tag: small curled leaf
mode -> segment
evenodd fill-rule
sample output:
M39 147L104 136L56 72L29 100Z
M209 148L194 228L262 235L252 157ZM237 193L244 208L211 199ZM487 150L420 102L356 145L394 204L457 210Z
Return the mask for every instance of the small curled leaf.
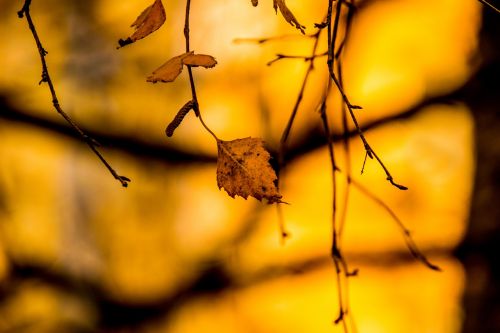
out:
M207 55L200 54L196 54L192 51L172 58L153 72L150 76L147 77L147 81L152 83L161 82L172 82L179 76L182 71L183 65L194 66L202 66L206 68L210 68L214 67L217 63L214 57Z
M285 0L273 0L273 6L276 12L278 12L277 11L279 7L280 12L287 22L302 32L303 35L305 33L304 28L305 30L305 26L301 25L298 21L294 15L286 5Z
M153 32L159 29L164 23L166 19L165 11L161 0L155 0L155 2L144 10L137 18L132 24L131 27L135 28L135 32L131 36L124 40L120 39L118 42L121 47L132 43L147 36Z
M194 108L194 103L191 99L191 101L187 102L178 112L174 118L171 122L167 127L165 132L168 137L172 136L175 130L180 124L189 111Z
M182 71L183 66L182 59L189 53L184 53L184 54L174 57L170 59L165 63L154 71L151 75L147 77L147 81L152 83L161 82L172 82L179 76Z

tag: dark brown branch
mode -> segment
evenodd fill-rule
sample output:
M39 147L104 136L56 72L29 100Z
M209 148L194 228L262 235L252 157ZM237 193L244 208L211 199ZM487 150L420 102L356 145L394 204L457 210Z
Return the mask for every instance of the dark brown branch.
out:
M26 17L27 22L36 43L42 66L42 78L40 83L47 83L52 97L52 103L57 113L59 113L65 120L78 134L81 138L101 161L112 175L116 179L120 182L123 187L127 187L130 179L124 176L119 175L111 166L97 149L99 145L95 140L80 129L80 128L62 108L57 97L55 89L49 73L45 57L48 53L43 47L30 14L30 10L31 0L26 0L22 8L18 13L19 18Z

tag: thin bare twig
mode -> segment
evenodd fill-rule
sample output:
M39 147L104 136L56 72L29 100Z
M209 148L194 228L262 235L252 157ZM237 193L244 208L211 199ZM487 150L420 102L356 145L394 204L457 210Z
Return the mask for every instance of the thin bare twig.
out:
M329 80L327 94L324 98L322 105L321 116L328 141L328 146L334 182L333 195L333 203L332 230L332 237L331 256L334 262L336 269L336 277L338 294L339 310L338 316L334 322L336 324L342 323L342 326L345 333L348 332L347 322L345 317L349 312L349 301L347 297L348 291L348 276L357 274L349 272L346 261L341 252L338 229L335 213L336 209L336 191L335 172L338 168L335 162L333 144L330 132L326 109L326 99L331 90L331 80ZM326 22L328 34L328 58L327 63L330 69L333 65L333 54L332 49L334 48L340 20L340 14L342 3L338 1L336 3L336 13L332 29L333 0L330 0L327 13ZM345 287L344 287L341 280L344 280Z
M315 59L316 58L322 57L327 55L327 51L322 53L310 56L304 56L290 55L280 54L276 54L276 58L272 60L267 63L267 66L269 66L278 61L284 59L302 59L307 62L307 61L311 61Z
M97 149L99 145L96 141L81 130L80 128L65 111L61 107L51 78L48 69L47 63L45 58L48 53L43 47L37 32L30 13L31 0L26 0L21 10L17 13L19 18L26 18L29 28L31 31L37 46L42 66L42 78L40 83L47 83L52 97L52 103L57 113L59 113L65 120L78 134L81 138L101 161L113 176L116 179L120 182L123 187L127 187L130 179L124 176L119 175L111 166Z
M352 179L350 181L352 185L358 189L362 193L376 203L386 211L396 223L400 229L403 235L404 240L409 250L413 257L421 262L426 266L432 270L441 271L439 267L431 263L419 249L413 239L409 230L395 213L387 204L374 194L358 182Z
M291 129L299 108L301 104L306 86L310 75L314 68L314 61L315 57L311 56L311 58L309 61L309 65L306 71L304 78L289 119L280 139L279 158L279 162L280 170L282 166L283 167L286 148L286 143L290 134ZM314 42L311 54L314 55L316 54L322 29L319 27L317 31L314 35Z
M329 40L329 51L328 61L329 73L331 78L335 84L347 108L358 133L358 135L362 141L366 152L366 156L372 159L375 158L386 174L386 179L394 186L401 190L408 190L406 186L396 183L393 177L383 162L370 145L367 140L358 122L354 112L355 109L360 109L362 107L352 104L349 100L344 90L342 85L336 75L334 69L334 59L340 57L340 52L337 57L335 54L335 44L338 31L338 23L340 20L340 14L342 3L345 1L338 0L332 36ZM330 11L328 22L330 27L332 14ZM346 36L342 44L343 49L347 36ZM334 0L330 0L331 3ZM364 169L364 164L362 170Z
M341 217L339 221L339 228L338 232L340 237L342 235L347 218L347 211L349 203L351 179L351 160L349 138L349 131L347 115L347 109L344 102L341 100L342 120L342 132L343 130L342 139L343 147L345 158L345 170L347 183L346 184L344 192L344 199ZM337 49L337 53L332 61L336 59L338 77L340 85L343 86L343 77L342 62L339 58L351 29L353 14L354 16L355 7L354 2L348 9L345 26L344 36Z
M337 318L334 322L337 324L342 322L344 332L348 332L347 325L345 317L348 313L348 307L343 303L348 303L347 295L344 298L344 294L347 294L347 285L348 283L346 278L350 275L346 261L341 252L339 241L338 227L337 222L337 190L336 171L337 169L333 144L332 137L329 126L326 103L327 97L331 88L331 83L329 83L320 108L320 113L327 140L328 149L332 173L332 237L331 256L334 262L336 268L339 309L339 314ZM344 289L342 281L344 278L346 287Z
M305 38L303 37L315 38L315 34L307 34L303 35L293 34L285 34L287 35L274 36L270 37L256 38L235 38L232 42L236 44L247 43L252 43L263 44L272 41L296 38Z

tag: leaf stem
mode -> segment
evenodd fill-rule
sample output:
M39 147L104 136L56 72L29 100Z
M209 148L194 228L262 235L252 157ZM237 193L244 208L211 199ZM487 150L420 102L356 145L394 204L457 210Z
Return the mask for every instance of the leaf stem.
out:
M216 141L219 141L219 139L212 130L208 127L204 121L200 112L198 99L197 97L196 88L193 75L191 66L187 65L190 84L191 92L192 93L193 109L196 115L199 119L203 127L213 136ZM187 0L186 3L185 22L184 27L185 45L186 53L190 52L190 16L191 0Z

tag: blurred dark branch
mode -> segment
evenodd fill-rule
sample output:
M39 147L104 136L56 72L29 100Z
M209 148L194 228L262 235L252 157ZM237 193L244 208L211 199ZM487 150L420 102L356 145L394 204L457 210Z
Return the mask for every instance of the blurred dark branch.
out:
M203 270L195 280L179 289L175 294L159 295L155 301L139 303L130 303L111 296L104 287L94 280L82 278L67 272L33 263L25 262L21 263L11 258L11 268L9 277L0 286L0 302L4 302L15 295L24 282L31 281L37 281L73 295L94 305L100 317L97 324L100 332L112 331L123 328L136 329L143 325L160 318L164 319L184 304L197 297L209 295L218 295L228 292L236 292L250 286L286 276L304 274L312 271L331 268L331 259L327 254L301 261L291 263L287 265L269 266L253 274L246 274L240 277L232 277L226 270L221 262L206 262ZM360 265L388 269L411 263L413 259L404 251L391 251L382 253L354 253L349 255L350 262ZM449 253L449 248L431 248L426 251L434 257L447 257Z
M208 154L186 152L171 146L167 146L163 143L154 143L142 141L136 136L115 135L108 132L104 133L84 128L85 132L97 139L105 146L109 149L122 152L133 156L137 158L148 158L175 164L178 163L215 163L216 157ZM79 136L75 133L71 127L56 121L46 118L34 115L11 106L6 100L0 96L0 119L16 122L27 125L37 127L43 130L47 130L74 140L79 142Z
M163 143L145 142L136 137L99 132L91 129L82 128L88 133L110 149L122 152L140 158L148 158L171 163L216 163L216 156L202 153L185 151L172 146L167 146ZM75 140L79 140L79 136L68 126L48 118L35 115L10 105L7 99L0 95L0 119L17 122L37 127L44 130L48 130ZM402 120L411 118L423 108L436 104L451 104L463 100L464 87L452 93L427 99L416 105L400 113L379 119L368 123L362 126L364 132L381 127L395 120ZM305 133L304 139L290 145L284 162L291 162L300 157L325 145L325 138L322 132L322 124L318 123L316 127L312 127ZM344 134L331 134L334 142L339 142L344 139ZM348 138L356 137L357 131L350 131L345 134ZM272 151L272 156L277 156L277 151Z
M463 295L463 308L465 313L462 330L463 333L487 332L486 333L500 332L500 268L499 252L500 236L500 207L499 203L500 193L500 144L498 139L500 131L500 101L498 80L500 76L500 49L498 41L500 34L500 22L498 14L489 8L484 7L482 25L480 35L480 55L482 62L482 68L468 83L468 88L464 93L464 100L473 111L475 127L475 150L476 162L473 193L471 203L468 228L465 238L456 253L466 269L466 286Z
M416 105L413 106L396 114L381 118L367 123L360 126L364 133L365 132L376 129L391 123L393 121L409 119L416 115L423 109L430 106L440 104L454 104L463 101L463 96L464 90L462 88L450 93L439 96L427 98ZM292 161L316 149L324 147L325 143L322 124L318 123L316 126L309 128L306 133L303 134L303 140L295 140L298 142L293 145L290 145L286 161ZM344 133L332 134L334 142L340 142L345 138L352 138L358 135L358 133L356 129Z
M42 66L42 78L39 84L43 83L47 83L52 97L52 103L57 113L62 116L65 120L79 136L88 146L104 165L113 176L116 179L120 182L123 187L127 187L130 181L127 177L119 175L111 166L103 156L97 149L99 145L95 139L84 132L61 107L58 98L57 98L55 89L51 79L46 61L46 56L48 53L43 47L30 14L30 10L31 0L25 0L23 7L18 13L19 18L25 17L37 46Z

